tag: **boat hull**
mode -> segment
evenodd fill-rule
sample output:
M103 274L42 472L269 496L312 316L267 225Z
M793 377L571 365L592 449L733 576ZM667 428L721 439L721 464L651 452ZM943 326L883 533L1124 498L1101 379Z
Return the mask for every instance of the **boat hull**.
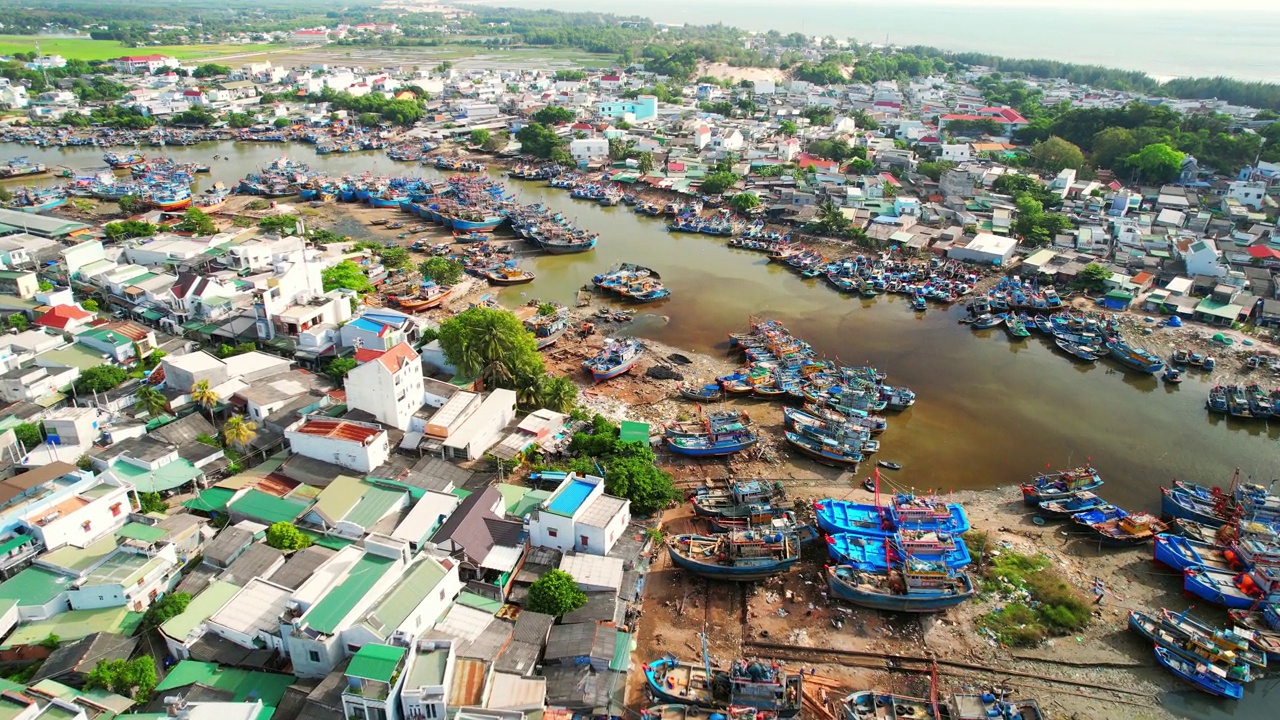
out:
M669 555L673 563L685 570L702 577L733 582L747 582L763 580L787 571L798 562L799 557L777 560L767 565L743 567L727 567L695 561L681 554L673 547L668 547Z
M840 580L833 569L829 569L828 586L832 596L862 607L885 611L909 613L932 613L941 612L961 604L974 595L972 582L968 575L961 574L955 577L961 582L961 590L955 593L922 593L914 596L894 595L886 593L861 591L849 583Z

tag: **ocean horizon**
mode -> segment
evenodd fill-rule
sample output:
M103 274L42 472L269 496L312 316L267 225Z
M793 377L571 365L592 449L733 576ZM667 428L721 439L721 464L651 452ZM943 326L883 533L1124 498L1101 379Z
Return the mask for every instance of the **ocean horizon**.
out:
M616 0L469 0L464 4L645 16L658 23L702 25L719 23L757 32L776 30L902 46L927 45L953 51L973 51L1012 58L1045 59L1142 71L1162 81L1175 77L1227 76L1241 80L1277 82L1274 53L1280 43L1280 3L1265 3L1258 0L1221 0L1210 8L1171 0L1136 0L1123 4L1089 0L1067 3L1057 0L1030 1L988 0L703 0L692 4L683 0L647 0L643 4Z

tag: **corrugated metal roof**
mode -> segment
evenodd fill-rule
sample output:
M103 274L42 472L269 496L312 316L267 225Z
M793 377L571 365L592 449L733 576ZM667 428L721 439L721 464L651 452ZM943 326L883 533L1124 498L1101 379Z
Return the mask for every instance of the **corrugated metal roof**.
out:
M406 654L406 648L389 646L375 643L368 643L360 647L353 657L345 674L350 677L372 680L390 683L400 662Z
M488 672L488 663L478 659L458 657L455 661L453 681L448 690L447 707L479 706L482 701Z
M366 529L372 526L388 514L395 506L403 501L405 497L405 491L378 487L371 487L354 507L342 518L343 522L347 522Z
M291 522L299 517L307 506L267 494L253 488L229 505L229 510L269 524L277 522Z
M337 631L342 621L395 562L393 559L374 555L366 552L355 564L345 579L311 607L302 620L313 629L322 633L331 634Z
M372 487L356 478L344 475L338 475L325 489L321 491L311 511L319 514L323 521L331 526L335 524L354 507Z
M365 621L365 625L378 635L385 638L395 631L424 600L434 594L436 586L446 577L448 572L435 558L427 557L414 565L374 606Z

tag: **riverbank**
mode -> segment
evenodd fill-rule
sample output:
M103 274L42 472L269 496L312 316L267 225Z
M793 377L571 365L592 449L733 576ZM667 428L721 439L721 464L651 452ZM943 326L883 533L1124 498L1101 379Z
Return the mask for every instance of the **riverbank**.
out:
M827 553L821 541L806 551L801 565L787 574L747 588L701 580L674 568L661 545L654 551L646 583L636 656L642 663L670 652L688 660L701 657L701 633L706 632L711 662L723 664L745 655L781 655L790 670L811 669L817 677L806 686L808 717L839 718L839 711L827 702L862 688L928 697L928 674L902 657L936 657L950 664L939 664L939 692L972 692L1004 683L1014 697L1035 697L1049 717L1096 717L1170 718L1176 715L1159 698L1177 687L1176 680L1156 667L1149 647L1126 630L1129 609L1185 608L1174 573L1151 566L1149 548L1115 551L1098 547L1059 525L1035 526L1015 487L996 490L954 493L946 500L963 504L975 529L986 532L994 552L1043 553L1072 585L1093 599L1094 578L1102 577L1109 588L1086 631L1048 641L1037 649L1007 649L977 631L976 621L1008 600L991 592L942 615L892 616L830 601L822 575ZM833 484L799 487L787 482L787 503L806 510L816 500L833 496L871 503L872 493ZM706 530L684 503L662 515L662 528L669 534ZM627 700L634 708L643 705L644 679L632 672Z

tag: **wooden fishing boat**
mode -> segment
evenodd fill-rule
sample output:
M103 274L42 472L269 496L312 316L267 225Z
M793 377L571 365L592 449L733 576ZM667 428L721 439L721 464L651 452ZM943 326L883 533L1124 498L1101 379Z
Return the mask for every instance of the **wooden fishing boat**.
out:
M1065 519L1077 513L1088 511L1106 505L1106 501L1089 491L1081 491L1065 499L1045 501L1038 504L1039 514L1045 517L1055 519Z
M492 284L500 286L511 286L529 283L536 279L536 275L531 271L506 265L498 267L490 268L480 271L480 275Z
M991 692L984 692L980 694L952 694L945 705L946 720L991 720L998 718L1009 720L1044 720L1044 715L1037 701L1029 698L1010 699L997 689Z
M773 720L777 718L777 714L771 711L766 711L747 706L739 706L704 708L694 705L666 703L652 706L641 711L640 716L641 720Z
M1157 518L1145 512L1135 512L1121 517L1090 525L1091 530L1103 545L1119 547L1137 545L1152 541L1156 535L1167 530L1168 526Z
M1065 499L1079 492L1095 490L1104 483L1093 466L1082 466L1052 474L1037 475L1031 482L1022 484L1021 489L1024 501L1027 505L1037 505L1041 502Z
M1268 661L1280 661L1280 610L1274 605L1265 605L1259 610L1254 611L1242 610L1228 610L1228 615L1237 625L1235 632L1249 639L1252 648L1267 655Z
M780 481L770 484L760 480L732 480L726 489L702 488L694 492L691 499L695 515L706 517L740 517L753 515L763 508L769 509L771 517L781 515L782 508L774 509L773 502L786 494Z
M908 494L899 494L886 506L851 502L846 500L826 499L814 503L815 516L820 528L829 534L850 533L875 537L890 537L903 530L943 533L955 536L961 535L970 529L970 523L963 507L957 504L946 504Z
M585 369L591 373L595 382L601 382L626 373L638 363L643 351L643 345L637 340L629 338L620 338L608 340L599 353L583 363Z
M400 297L393 295L388 296L388 300L396 304L403 310L410 313L422 311L440 306L451 296L453 291L452 287L436 285L432 284L422 287L417 295L410 297Z
M1266 653L1260 653L1252 649L1249 639L1241 635L1231 628L1215 628L1198 619L1186 612L1178 613L1164 608L1161 612L1160 620L1164 626L1197 636L1222 651L1233 653L1238 660L1254 668L1263 669L1267 667Z
M1196 495L1180 487L1171 488L1161 487L1161 513L1168 517L1189 520L1211 527L1222 527L1231 517L1230 499L1224 495L1211 499Z
M877 462L877 466L883 468L890 470L900 470L902 466L898 463L890 461L885 460L881 460Z
M1005 316L1002 314L991 315L993 314L982 314L975 318L970 324L973 329L977 330L981 330L993 328L1005 322Z
M1200 542L1169 533L1161 533L1156 536L1154 542L1154 560L1179 571L1194 567L1204 567L1225 571L1238 571L1243 568L1235 551Z
M790 445L802 453L823 464L842 466L852 466L856 468L857 464L862 461L863 455L859 449L831 438L819 439L806 436L786 430L785 436Z
M762 660L744 659L735 660L727 670L704 662L685 662L669 655L644 665L648 691L657 699L665 702L697 705L706 708L722 707L728 704L746 706L777 714L779 718L793 718L800 712L802 698L802 675L789 673L776 663Z
M1130 611L1128 617L1129 628L1153 643L1157 647L1168 650L1172 654L1190 661L1216 667L1225 676L1240 682L1252 681L1252 671L1249 665L1236 659L1231 651L1222 651L1203 639L1195 637L1189 633L1162 624L1156 617L1137 611Z
M1087 346L1082 344L1074 343L1065 339L1059 338L1054 341L1056 346L1068 354L1077 359L1087 362L1094 362L1099 359L1100 355Z
M1173 521L1173 526L1183 537L1203 543L1213 545L1218 545L1222 528L1212 526L1176 517Z
M691 437L709 435L720 435L742 431L750 427L752 422L749 415L744 411L736 409L713 411L690 421L672 421L663 426L664 435L668 437Z
M694 574L704 577L737 582L761 580L787 571L799 561L801 547L797 534L767 530L746 530L716 535L677 535L668 542L668 552L674 564Z
M725 396L722 387L717 383L712 383L697 387L690 387L682 385L679 389L680 395L686 399L698 402L712 402L721 400Z
M1176 676L1188 682L1201 691L1211 695L1238 700L1243 696L1243 687L1239 682L1235 682L1214 671L1213 667L1177 656L1165 648L1157 646L1154 651L1158 662Z
M826 570L830 595L859 606L888 611L920 613L939 612L960 604L974 595L972 580L967 574L951 572L939 566L909 562L903 568L881 572L865 572L851 566L828 566Z
M1086 529L1090 528L1093 524L1105 522L1125 516L1127 512L1113 505L1107 504L1091 510L1073 514L1070 520Z
M910 541L897 538L874 537L849 533L842 533L827 536L828 550L830 557L839 564L852 566L860 570L871 571L885 570L898 564L908 558L912 558L935 564L941 564L950 569L960 569L970 564L972 559L967 546L961 538L948 538L947 542L936 542Z

